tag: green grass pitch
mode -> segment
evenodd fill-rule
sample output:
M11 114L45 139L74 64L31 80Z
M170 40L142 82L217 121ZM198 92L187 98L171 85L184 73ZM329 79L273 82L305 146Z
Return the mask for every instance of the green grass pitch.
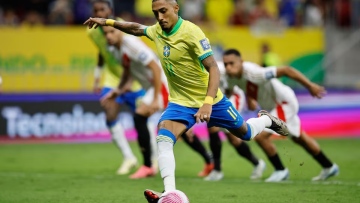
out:
M110 143L103 144L76 144L22 145L0 145L0 203L136 203L147 202L143 196L143 190L148 188L161 191L163 187L159 174L155 177L142 180L131 180L126 176L118 176L114 174L121 161L121 156L115 147ZM203 166L202 159L190 149L181 140L175 145L177 188L185 192L192 203L259 203L263 202L278 203L302 203L306 202L323 203L349 203L360 202L360 139L332 139L330 140L319 140L324 152L340 166L340 175L322 183L312 183L310 179L319 173L321 168L306 152L289 140L279 140L275 141L283 161L290 170L290 179L283 183L265 183L261 181L250 181L249 177L252 169L250 163L238 157L234 149L224 142L222 155L225 178L219 182L206 182L196 176ZM264 154L255 143L250 142L251 148L261 158L266 159ZM140 160L139 149L136 143L131 143L132 147ZM263 176L268 177L273 169L267 161L267 170Z

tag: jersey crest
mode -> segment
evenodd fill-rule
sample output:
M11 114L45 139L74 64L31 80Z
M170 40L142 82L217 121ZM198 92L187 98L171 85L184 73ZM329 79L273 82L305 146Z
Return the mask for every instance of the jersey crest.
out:
M165 57L169 57L170 55L170 46L169 45L165 45L163 49L163 54Z

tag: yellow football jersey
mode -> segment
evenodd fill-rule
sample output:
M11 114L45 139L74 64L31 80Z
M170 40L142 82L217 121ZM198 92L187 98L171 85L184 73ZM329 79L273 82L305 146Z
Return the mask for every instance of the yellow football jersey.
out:
M213 54L209 41L199 27L194 24L179 17L178 21L171 32L167 33L163 31L158 23L145 29L144 34L155 43L158 54L165 73L167 77L170 95L169 101L184 106L198 108L202 106L208 89L209 74L202 64L201 61ZM219 88L214 103L214 104L220 101L224 97Z

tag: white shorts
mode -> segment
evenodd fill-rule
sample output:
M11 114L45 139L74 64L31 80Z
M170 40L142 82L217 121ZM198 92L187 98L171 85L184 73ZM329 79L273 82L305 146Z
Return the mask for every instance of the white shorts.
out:
M233 94L231 95L229 99L230 101L238 112L242 112L244 109L246 104L245 95L243 91L238 86L234 86L233 90Z
M287 102L283 102L282 104L279 104L272 110L270 112L272 115L277 117L286 122L288 128L291 135L295 137L299 137L301 132L301 124L299 116L298 117L299 105L297 100L295 96L294 98ZM271 132L275 134L277 134L275 132L271 130L266 128L265 131L267 132Z
M162 85L159 97L159 105L160 109L158 110L163 110L167 107L168 103L168 98L169 94L167 88L165 84L162 84ZM150 105L152 103L154 96L154 89L152 86L151 88L147 90L145 95L142 97L141 102L147 105Z

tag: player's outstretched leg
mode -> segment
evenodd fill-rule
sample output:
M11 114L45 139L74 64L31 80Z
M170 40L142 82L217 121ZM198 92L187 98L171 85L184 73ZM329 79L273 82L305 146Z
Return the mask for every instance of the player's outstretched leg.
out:
M235 149L239 155L243 157L247 160L253 164L254 168L252 173L250 177L250 179L254 180L261 179L264 171L266 168L266 164L262 159L258 159L252 152L250 148L247 143L243 141L235 136L228 132L224 133L226 134L227 138L231 144Z
M299 137L293 137L292 140L304 148L308 153L312 155L315 160L323 167L323 169L318 176L312 178L313 181L318 181L325 180L333 176L335 176L339 174L339 169L338 165L334 163L324 154L316 140L310 137L303 131L302 130Z
M277 133L281 135L286 136L290 135L290 134L285 122L280 119L276 117L275 117L266 111L265 110L261 110L258 112L258 116L260 117L264 116L268 116L271 120L272 122L270 127L269 125L269 129L271 129L275 131Z
M250 140L252 139L266 128L272 129L274 131L279 134L284 136L288 136L289 132L287 128L286 123L281 120L280 119L273 116L266 111L265 110L261 110L258 114L259 118L251 118L245 122L243 122L241 126L237 128L228 128L229 131L234 135L238 137L243 140ZM236 115L239 116L241 115Z
M200 177L204 177L208 175L212 170L214 167L214 163L213 165L211 157L210 155L205 148L199 139L195 134L194 135L191 129L181 135L182 138L185 142L187 144L195 151L201 155L205 162L205 164L204 169L197 175Z
M234 135L239 138L243 140L250 140L252 139L266 128L269 128L282 135L287 136L289 132L285 123L279 119L271 115L267 112L263 110L259 111L258 118L251 118L245 122L240 114L235 109L231 102L228 99L224 98L222 100L212 106L212 111L211 118L208 124L208 127L216 126L220 127L225 128Z

